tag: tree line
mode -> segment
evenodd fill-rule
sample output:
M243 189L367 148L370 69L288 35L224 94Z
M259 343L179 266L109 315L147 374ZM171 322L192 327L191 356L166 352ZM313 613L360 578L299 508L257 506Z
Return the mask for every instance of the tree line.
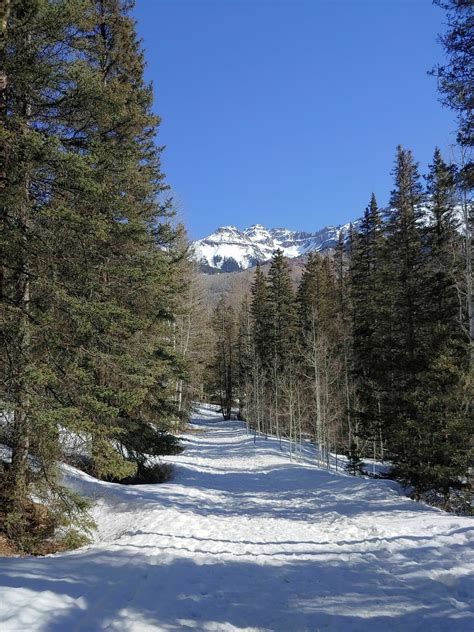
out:
M237 404L240 416L248 420L256 432L288 437L297 451L302 434L310 434L316 442L319 462L328 464L330 452L342 452L357 460L363 457L392 462L394 475L421 492L436 490L448 501L454 490L466 489L471 464L473 345L469 330L468 246L463 204L464 179L454 166L446 163L437 148L424 187L411 151L398 146L394 171L395 186L388 209L380 210L373 194L362 219L352 228L346 241L341 233L334 255L309 253L296 289L282 251L274 253L267 278L257 265L251 290L235 315L222 297L212 319L216 342L210 391L219 399L226 418Z
M362 219L352 228L346 243L341 235L333 257L310 253L296 289L281 252L275 252L267 279L257 266L251 291L235 316L221 299L213 319L216 342L208 389L221 404L225 416L230 417L233 403L255 431L288 437L295 450L303 432L314 437L320 462L329 465L329 452L346 452L352 472L360 470L362 456L392 463L391 474L412 486L417 495L433 492L451 509L458 504L469 510L472 491L474 350L473 232L474 227L473 98L474 5L471 0L434 0L446 11L447 31L440 38L447 60L430 72L437 77L441 103L455 111L458 124L456 165L447 163L437 148L423 183L411 151L398 146L393 173L394 185L388 209L380 209L373 194Z

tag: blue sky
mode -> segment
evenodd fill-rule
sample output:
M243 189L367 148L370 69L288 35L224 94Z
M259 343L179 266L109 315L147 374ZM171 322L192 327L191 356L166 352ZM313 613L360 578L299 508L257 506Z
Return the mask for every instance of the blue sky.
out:
M344 223L361 216L373 189L381 205L386 204L392 185L391 171L397 143L411 148L424 171L437 144L447 153L455 138L455 116L439 104L435 79L425 73L444 56L436 35L444 30L445 13L429 0L138 0L134 13L147 60L147 78L154 83L155 111L163 118L158 141L166 146L162 164L191 238L201 238L220 225L233 224L243 228L253 223L313 231L326 225Z

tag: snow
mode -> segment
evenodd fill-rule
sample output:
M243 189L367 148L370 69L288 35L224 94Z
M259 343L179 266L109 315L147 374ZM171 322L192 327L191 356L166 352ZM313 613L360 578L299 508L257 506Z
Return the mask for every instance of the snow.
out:
M186 452L166 459L176 464L175 479L163 485L123 486L100 482L70 467L65 467L66 482L97 500L94 513L99 526L96 543L79 551L40 558L0 558L0 627L2 631L92 632L100 630L135 632L185 630L214 631L345 631L389 630L472 631L474 627L474 520L441 512L404 497L394 482L359 478L320 469L312 463L307 449L303 461L289 460L287 443L257 437L256 444L240 422L223 422L215 411L202 408L194 422L197 431L185 436Z
M196 260L218 269L245 269L254 265L258 262L264 262L270 260L275 250L281 249L286 257L293 258L303 255L311 251L324 250L335 246L340 230L347 237L350 224L338 226L328 226L314 233L293 231L285 228L275 228L269 229L260 224L255 224L241 231L234 226L223 226L207 237L193 242L192 249Z
M243 230L239 230L236 226L222 226L208 236L192 243L192 249L196 260L213 268L229 271L249 268L258 262L262 263L270 260L275 250L281 249L286 257L293 258L302 256L312 251L324 251L335 247L340 231L347 240L352 223L347 223L342 225L325 227L315 232L296 231L285 228L267 228L260 224L255 224ZM420 226L429 226L433 221L429 203L418 207L422 214L420 220ZM462 233L463 219L462 207L458 205L453 212L458 219ZM357 229L362 219L358 219L352 222L353 229ZM389 209L381 209L382 216L388 213Z

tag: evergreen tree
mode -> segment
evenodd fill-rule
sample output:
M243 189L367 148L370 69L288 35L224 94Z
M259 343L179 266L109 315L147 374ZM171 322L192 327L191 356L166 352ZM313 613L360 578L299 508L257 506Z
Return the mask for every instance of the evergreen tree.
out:
M71 77L73 61L70 27L78 10L77 2L55 3L19 0L10 3L2 24L3 83L1 140L2 152L2 183L0 202L2 229L0 237L1 297L0 313L1 327L2 390L0 398L10 420L8 441L12 449L12 465L1 481L3 506L5 510L4 528L20 547L27 549L32 546L29 521L35 517L30 492L31 483L36 484L36 497L41 498L46 481L51 505L69 497L56 483L55 466L59 450L57 420L54 413L58 394L52 383L64 380L63 370L54 363L50 348L52 324L55 316L48 292L48 283L58 280L51 248L53 243L44 226L50 221L52 201L58 189L72 186L86 164L82 157L70 157L62 141L67 128L64 115L72 89ZM35 454L38 465L34 472L29 466L28 456ZM72 508L75 503L66 500L65 506Z
M296 350L297 326L294 291L288 264L281 250L277 250L273 255L268 276L268 288L270 311L270 357L271 393L273 416L277 436L281 436L280 412L282 407L280 382L284 372L290 365Z
M460 314L457 285L461 276L460 239L455 209L455 169L443 161L440 151L436 149L427 179L431 219L426 238L427 260L425 281L426 297L425 309L426 313L427 369L420 387L420 410L424 423L418 431L418 450L420 454L417 470L410 477L419 489L435 489L442 491L447 503L453 487L459 487L468 470L470 426L469 415L463 405L463 386L468 367L468 347L462 327L463 314Z
M296 321L295 299L293 287L288 264L281 250L277 250L273 255L268 276L268 289L270 308L270 317L272 356L272 365L278 374L285 367L285 363L294 352L297 328Z
M239 418L245 419L249 393L252 388L253 350L251 314L248 295L246 294L242 300L237 321L237 387L239 406Z
M270 364L270 320L271 316L270 309L270 299L266 279L259 264L256 265L254 279L251 288L251 302L250 309L252 317L253 327L253 337L256 356L262 369L268 368Z
M428 316L426 311L426 247L423 241L424 232L421 226L423 192L419 178L418 169L409 150L398 147L394 173L396 186L391 197L391 206L387 216L387 254L383 282L387 288L390 314L389 322L384 323L386 334L384 343L387 351L386 390L384 413L391 450L395 454L399 472L403 471L408 479L413 475L420 464L422 446L420 441L415 439L425 424L421 409L421 401L424 396L421 387L428 363L426 324Z
M430 342L430 346L436 349L443 345L445 336L461 330L461 326L459 310L459 301L456 286L461 273L460 240L458 231L459 223L456 213L455 167L445 163L438 148L436 148L433 159L427 179L427 192L429 199L430 224L427 230L427 247L429 252L427 309L431 310L429 323L433 328L434 337Z
M472 147L474 143L474 116L473 112L474 94L473 69L474 65L474 7L471 0L435 0L435 3L447 11L448 31L440 37L449 61L446 65L438 67L432 72L438 76L438 88L442 96L442 102L456 112L458 116L459 126L458 140L461 144Z
M129 472L129 466L118 459L110 441L123 434L127 423L157 424L161 431L175 411L171 397L176 365L170 334L175 308L172 297L180 290L173 247L177 237L167 222L171 210L160 168L160 149L155 146L154 139L159 119L151 113L152 93L143 80L144 61L136 37L134 23L128 15L131 4L120 0L95 0L77 19L78 36L73 42L78 55L74 68L80 89L73 94L74 113L67 145L69 153L87 158L89 169L84 173L79 197L66 191L53 200L56 221L66 215L65 229L58 243L57 260L66 248L72 254L59 271L66 290L58 295L61 313L66 315L64 328L70 327L68 334L86 354L80 359L75 352L61 359L71 375L80 376L74 391L82 389L81 380L86 377L87 398L80 397L79 402L83 419L85 412L90 425L90 447L97 476L115 476ZM77 246L75 240L80 230L82 237ZM89 264L83 269L84 254Z
M435 0L435 3L446 10L448 30L441 38L448 62L432 71L438 78L438 88L441 94L442 103L456 112L458 119L458 142L461 147L461 164L458 179L463 215L464 253L464 301L466 305L468 318L467 333L470 345L471 401L472 399L472 376L474 372L474 305L473 256L474 214L473 192L474 186L474 163L473 159L474 129L474 6L471 0Z
M347 457L346 470L354 476L360 476L364 474L363 467L363 462L357 449L355 442L350 443L350 448L347 453Z
M221 297L215 308L212 320L212 324L215 336L215 344L213 364L213 384L216 395L221 407L223 417L227 420L231 418L233 404L235 400L236 364L235 362L236 358L235 347L236 345L234 315L232 308L227 304L225 298Z
M356 406L354 411L358 437L370 441L373 446L381 437L381 404L383 385L384 366L383 325L383 295L384 289L381 282L381 270L383 263L383 246L382 223L375 195L373 193L369 205L366 209L358 230L353 235L350 269L350 283L353 357L352 376L354 382Z
M259 264L257 264L251 290L250 304L251 326L251 386L247 416L253 423L256 432L269 431L268 423L267 398L268 382L270 378L271 361L270 318L270 305L269 294L266 279Z
M12 465L1 486L6 503L9 535L26 533L32 483L37 497L42 483L49 499L53 492L60 503L67 497L55 478L55 466L61 455L60 434L71 430L86 437L97 474L119 478L135 469L116 448L125 443L131 426L162 433L174 415L173 384L181 366L173 349L171 332L182 280L177 232L168 224L171 208L160 168L160 150L153 142L159 120L151 112L151 89L143 83L143 59L129 14L130 3L117 0L52 2L13 1L6 29L7 44L6 71L8 86L3 131L7 178L0 203L3 228L0 247L2 255L2 401L11 418ZM39 465L33 472L28 465L28 454L34 454Z
M350 311L349 274L348 265L348 260L351 254L353 239L353 227L351 223L349 230L348 249L346 246L343 233L339 231L338 240L335 250L334 262L337 291L337 319L339 327L339 343L341 347L341 353L343 361L343 373L341 383L341 387L345 395L345 413L346 429L349 445L353 440L354 432L352 416L352 409L353 391L350 377L353 361L353 356L351 343L352 337Z

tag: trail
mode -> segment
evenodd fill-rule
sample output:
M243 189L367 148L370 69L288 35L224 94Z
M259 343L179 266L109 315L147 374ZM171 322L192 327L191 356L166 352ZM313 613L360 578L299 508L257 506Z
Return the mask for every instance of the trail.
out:
M160 630L316 632L320 630L343 631L419 631L421 626L428 631L474 631L474 519L453 516L406 499L393 482L368 480L327 472L309 463L292 462L276 440L250 437L240 422L225 422L213 411L202 409L194 422L197 431L185 437L186 452L166 459L176 464L176 476L164 485L124 486L101 482L68 467L65 473L69 484L97 500L95 514L99 527L96 543L79 551L41 558L0 558L0 630L5 631L92 632L99 630L143 632Z

